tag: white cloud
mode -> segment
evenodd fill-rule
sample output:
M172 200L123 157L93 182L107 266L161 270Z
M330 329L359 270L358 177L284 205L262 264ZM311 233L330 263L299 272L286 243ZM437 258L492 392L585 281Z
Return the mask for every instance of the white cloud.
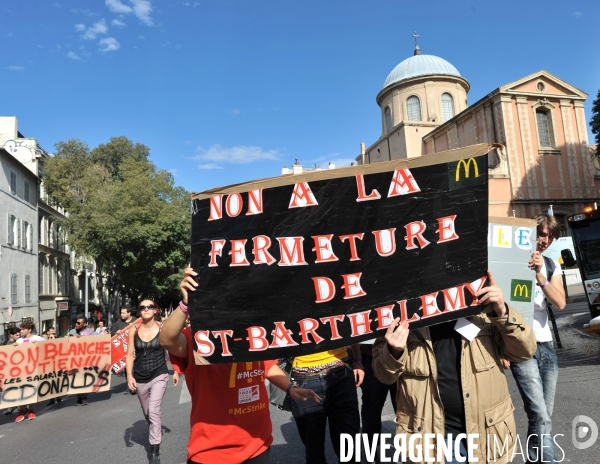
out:
M153 26L154 24L151 14L153 10L150 0L129 0L132 6L127 5L120 0L105 0L105 4L111 12L121 14L129 14L133 13L140 21L148 26Z
M114 13L128 14L132 12L134 10L129 6L124 4L119 0L105 0L105 3L109 10Z
M216 144L207 149L200 147L197 150L198 154L193 159L198 162L210 162L207 164L201 164L197 167L201 169L217 169L222 167L217 163L244 164L248 164L258 161L271 160L276 161L280 160L279 153L277 150L272 150L264 151L261 147L249 146L243 146L223 147L219 144Z
M24 66L14 65L8 65L10 66L6 66L6 70L7 69L11 71L24 71L25 69L25 67Z
M149 0L131 0L133 7L133 11L135 16L141 21L145 24L149 26L153 26L153 21L150 17L152 10L151 4Z
M76 31L81 32L85 30L86 29L85 25L80 23L81 24L77 24L74 26Z
M111 21L111 25L122 27L126 26L126 24L118 19L115 19Z
M231 111L232 115L236 116L240 114L241 113L239 109L235 108L237 109L234 109Z
M314 163L322 167L320 168L327 169L330 162L334 164L336 168L345 167L349 167L352 162L356 163L356 160L352 158L345 158L341 157L339 153L331 153L331 154L319 157L308 161L307 167L313 167Z
M198 165L198 169L209 169L207 170L214 169L223 169L223 167L215 163L207 163L209 164L204 164Z
M97 22L92 26L86 29L84 33L82 34L82 38L86 40L93 40L100 34L106 34L108 30L104 19Z
M75 61L82 61L82 58L78 56L75 52L71 51L69 51L67 55L69 58Z
M576 19L579 19L582 15L582 13L580 12L574 12L574 15Z
M54 4L53 2L53 6L57 8L60 8L61 7L60 3L55 2Z
M99 51L104 52L115 51L119 49L120 48L120 44L119 43L116 39L112 37L108 37L108 38L101 39L99 42L99 47L100 45Z

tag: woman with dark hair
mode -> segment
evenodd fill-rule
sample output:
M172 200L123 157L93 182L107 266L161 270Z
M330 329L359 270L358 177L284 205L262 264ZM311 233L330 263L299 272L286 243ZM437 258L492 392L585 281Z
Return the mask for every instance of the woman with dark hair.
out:
M165 351L159 342L160 325L155 318L157 308L153 300L144 299L139 306L139 314L142 320L141 324L133 325L129 331L129 347L133 346L134 350L128 350L126 361L127 383L131 392L136 391L146 420L149 425L149 436L150 448L149 459L152 464L160 463L159 450L162 436L161 423L161 403L165 393L169 377L165 357ZM179 379L174 377L173 381L176 386Z

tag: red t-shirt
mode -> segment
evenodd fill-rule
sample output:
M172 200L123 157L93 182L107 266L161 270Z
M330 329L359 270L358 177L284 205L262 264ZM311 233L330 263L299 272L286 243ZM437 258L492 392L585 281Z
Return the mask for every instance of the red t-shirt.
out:
M194 361L191 330L188 326L183 332L188 342L188 360L171 355L171 361L174 368L185 375L185 380L192 398L192 407L190 417L190 438L187 448L189 461L203 463L238 464L259 455L268 449L272 442L272 427L269 410L269 403L264 381L269 370L277 361L261 361L227 364L205 365L196 365Z

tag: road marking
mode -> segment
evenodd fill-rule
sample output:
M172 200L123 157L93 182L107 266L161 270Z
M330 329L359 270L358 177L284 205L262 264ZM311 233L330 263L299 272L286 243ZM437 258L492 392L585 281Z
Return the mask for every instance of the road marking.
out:
M191 401L191 396L187 387L187 385L185 381L185 378L183 378L181 384L181 392L179 402L179 404L190 403Z

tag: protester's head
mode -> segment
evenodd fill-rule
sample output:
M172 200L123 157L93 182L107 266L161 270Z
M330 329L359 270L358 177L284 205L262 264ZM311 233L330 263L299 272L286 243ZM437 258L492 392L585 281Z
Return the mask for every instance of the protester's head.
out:
M102 329L106 328L106 323L104 319L102 319L98 321L98 328Z
M56 334L54 327L51 327L47 329L46 332L48 336L48 338L55 338Z
M138 308L138 313L141 318L145 320L149 320L155 317L157 307L155 303L152 299L145 299L141 301L141 302Z
M48 338L47 331L43 331L41 334L41 337L47 340Z
M7 332L8 340L13 343L21 337L21 332L19 328L15 327L11 327L7 329Z
M87 324L87 318L84 316L79 316L76 321L75 324L75 329L79 332L85 328L86 328Z
M88 328L92 329L90 330L95 330L95 326L94 323L90 322L88 325Z
M129 320L131 317L131 309L127 306L123 306L125 307L122 307L120 312L122 321L126 321Z
M556 239L560 238L560 226L555 217L546 213L541 213L534 217L537 222L537 250L541 253L545 251L552 243Z
M35 326L32 320L27 320L21 323L20 327L21 337L25 338L29 338L33 334L35 330Z

